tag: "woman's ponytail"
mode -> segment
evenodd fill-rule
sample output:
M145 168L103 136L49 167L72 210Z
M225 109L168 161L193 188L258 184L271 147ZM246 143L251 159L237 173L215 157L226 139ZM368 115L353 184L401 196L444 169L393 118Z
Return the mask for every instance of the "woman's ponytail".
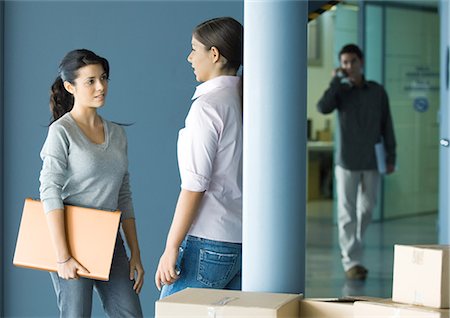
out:
M58 76L51 87L50 98L50 108L52 115L52 123L58 119L71 110L73 107L74 100L72 95L65 89L63 81L60 76Z

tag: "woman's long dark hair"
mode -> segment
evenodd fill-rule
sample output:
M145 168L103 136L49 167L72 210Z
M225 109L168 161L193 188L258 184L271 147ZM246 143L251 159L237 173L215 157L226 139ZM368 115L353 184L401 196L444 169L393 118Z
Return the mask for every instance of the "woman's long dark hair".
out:
M209 50L213 47L217 48L222 56L224 56L227 60L226 68L233 69L237 71L243 62L243 26L237 21L230 17L219 17L204 22L198 25L193 31L193 36Z
M52 115L51 123L55 121L71 110L73 108L74 100L73 96L65 89L64 84L65 81L73 84L78 75L78 70L87 65L100 64L103 68L109 80L109 62L104 58L97 55L92 51L85 49L77 49L67 53L59 65L59 74L55 80L51 87L50 102L50 108Z

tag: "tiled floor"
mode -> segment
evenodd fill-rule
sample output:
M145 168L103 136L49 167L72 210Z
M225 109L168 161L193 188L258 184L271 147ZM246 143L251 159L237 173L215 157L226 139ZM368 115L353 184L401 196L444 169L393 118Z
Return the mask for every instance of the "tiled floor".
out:
M306 289L305 297L338 297L350 295L371 296L385 298L391 298L392 287L393 253L394 244L436 244L437 240L436 227L437 214L429 214L407 218L403 218L381 222L373 222L368 228L365 239L365 264L369 270L368 279L364 282L346 280L340 261L340 254L337 237L337 226L333 223L332 210L332 201L313 201L308 204L307 211Z

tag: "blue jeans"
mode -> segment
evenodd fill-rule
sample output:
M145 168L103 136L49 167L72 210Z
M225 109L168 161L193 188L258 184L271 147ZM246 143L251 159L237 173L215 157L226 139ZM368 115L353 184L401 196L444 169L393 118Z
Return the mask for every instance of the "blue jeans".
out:
M201 238L192 236L187 236L180 246L180 250L177 262L177 266L180 271L180 277L174 284L163 286L160 297L160 299L184 289L188 287L197 288L207 288L222 289L241 290L241 284L242 244L216 241Z
M92 301L93 289L95 289L101 299L105 313L109 317L143 317L140 301L138 296L133 289L134 281L129 279L129 263L120 233L119 232L116 243L111 268L110 277L110 281L103 281L84 278L66 280L59 277L57 273L53 272L50 273L57 298L57 302L60 312L60 317L90 317L92 309Z

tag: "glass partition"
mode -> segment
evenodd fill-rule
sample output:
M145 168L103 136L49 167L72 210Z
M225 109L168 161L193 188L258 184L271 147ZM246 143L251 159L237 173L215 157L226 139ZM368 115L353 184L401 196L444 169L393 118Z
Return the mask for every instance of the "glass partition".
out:
M366 5L366 35L365 39L367 55L366 70L368 76L384 84L389 96L397 141L397 171L392 175L385 177L383 193L384 198L383 211L384 218L393 218L437 211L438 201L438 137L439 125L438 121L439 97L439 17L436 9L403 5L374 5Z

